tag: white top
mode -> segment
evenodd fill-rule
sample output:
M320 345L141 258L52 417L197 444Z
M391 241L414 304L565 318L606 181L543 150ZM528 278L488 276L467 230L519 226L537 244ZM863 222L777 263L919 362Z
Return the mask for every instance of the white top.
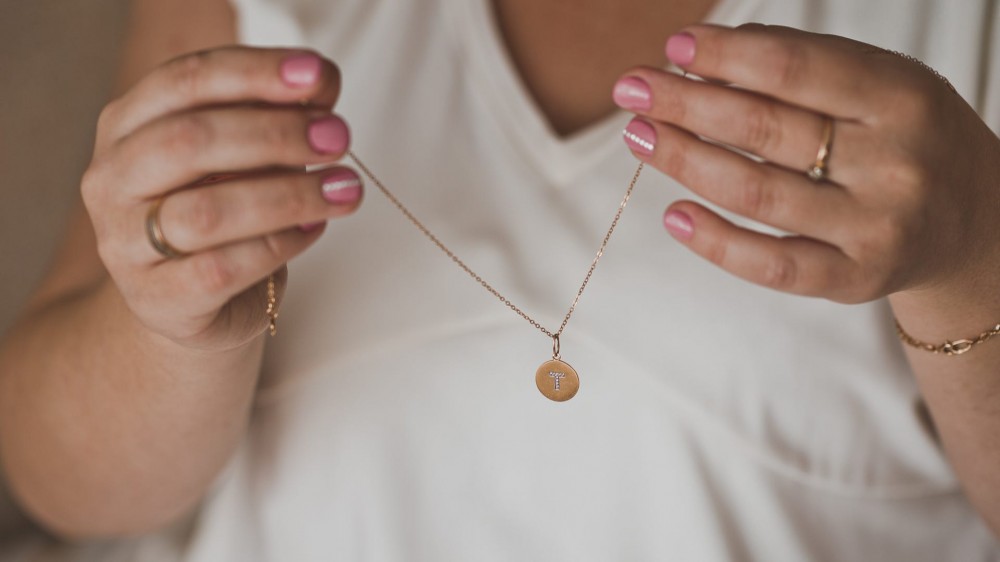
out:
M851 307L774 292L733 278L677 244L661 229L661 211L689 191L649 167L637 185L636 193L562 340L563 358L579 371L583 384L575 400L548 402L534 387L535 368L551 354L551 341L467 278L370 185L360 213L332 223L320 243L291 265L291 282L245 444L207 501L185 554L186 562L337 561L884 560L926 561L995 559L1000 549L961 493L943 454L919 415L920 398L895 336L886 302ZM337 109L353 125L354 149L421 219L478 272L547 327L559 325L637 164L619 136L630 115L621 112L564 141L553 134L521 83L498 35L488 0L237 0L242 38L252 44L310 45L335 59L343 68L344 92ZM723 0L709 19L726 24L759 21L846 35L917 55L949 77L997 128L1000 123L1000 12L992 1ZM994 58L985 62L991 27Z

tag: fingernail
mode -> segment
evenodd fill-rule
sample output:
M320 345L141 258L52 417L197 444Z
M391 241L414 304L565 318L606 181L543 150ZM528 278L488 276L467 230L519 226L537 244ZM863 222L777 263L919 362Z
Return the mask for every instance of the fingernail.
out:
M324 225L326 221L318 221L316 222L308 223L299 225L298 229L304 233L309 233L314 231L318 229Z
M636 77L627 77L619 80L615 85L613 89L613 99L616 104L625 109L637 111L645 111L651 108L652 103L651 98L651 91L649 86L643 79Z
M361 181L357 174L347 168L338 168L333 171L323 179L322 188L322 194L325 200L331 204L340 205L352 204L357 202L360 198L362 193L362 186Z
M311 123L308 130L308 139L311 146L315 151L321 154L339 154L345 152L350 142L350 133L346 123L340 117L330 116Z
M683 32L674 35L669 38L666 44L666 55L670 61L677 65L682 66L688 65L693 62L695 55L695 37L688 32Z
M280 74L283 81L288 85L294 87L305 87L316 83L320 76L322 65L320 58L316 55L311 53L303 53L290 56L283 60L280 67Z
M676 238L683 241L690 240L693 234L693 224L691 218L685 213L678 211L667 211L663 218L663 222L666 229Z
M641 154L647 155L651 155L655 147L656 139L656 133L654 128L648 123L638 118L634 118L623 131L624 139L631 149Z

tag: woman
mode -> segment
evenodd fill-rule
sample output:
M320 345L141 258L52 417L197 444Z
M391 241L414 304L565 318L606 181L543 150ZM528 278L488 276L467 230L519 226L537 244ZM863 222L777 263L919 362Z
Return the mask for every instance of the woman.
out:
M198 510L197 524L182 548L186 560L838 559L975 560L995 556L1000 504L997 394L1000 389L1000 342L989 340L1000 317L1000 234L992 224L1000 199L1000 108L996 2L867 5L859 1L722 0L599 2L342 2L258 0L165 3L136 0L119 96L102 114L93 163L81 182L84 204L59 259L4 345L0 434L4 466L22 503L43 525L70 538L149 533ZM358 213L363 181L349 149L460 259L511 305L505 308L461 272L377 193ZM535 395L530 378L551 344L581 375L580 395L558 405ZM648 165L572 321L557 328L639 159ZM956 357L898 343L893 316L913 341L967 340ZM569 372L541 369L538 388L550 394ZM916 54L951 78L957 90L926 66L871 45ZM217 47L237 41L297 48ZM515 307L547 329L540 332L506 308ZM749 20L787 26L731 28ZM661 223L680 244L657 237Z

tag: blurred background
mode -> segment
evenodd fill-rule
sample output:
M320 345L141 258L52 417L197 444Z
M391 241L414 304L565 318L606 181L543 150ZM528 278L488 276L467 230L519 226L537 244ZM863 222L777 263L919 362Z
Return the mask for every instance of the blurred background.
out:
M126 2L122 0L0 0L0 331L5 331L34 283L39 279L61 233L65 216L78 198L79 177L89 161L96 118L108 97L124 26ZM61 560L61 548L40 546L49 542L17 512L0 477L0 560ZM79 559L107 560L95 550Z

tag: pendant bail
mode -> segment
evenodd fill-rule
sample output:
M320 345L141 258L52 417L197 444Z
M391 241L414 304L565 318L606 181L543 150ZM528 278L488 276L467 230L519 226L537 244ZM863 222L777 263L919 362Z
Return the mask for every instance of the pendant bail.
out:
M553 359L557 360L560 359L560 333L556 333L552 335L553 343Z

